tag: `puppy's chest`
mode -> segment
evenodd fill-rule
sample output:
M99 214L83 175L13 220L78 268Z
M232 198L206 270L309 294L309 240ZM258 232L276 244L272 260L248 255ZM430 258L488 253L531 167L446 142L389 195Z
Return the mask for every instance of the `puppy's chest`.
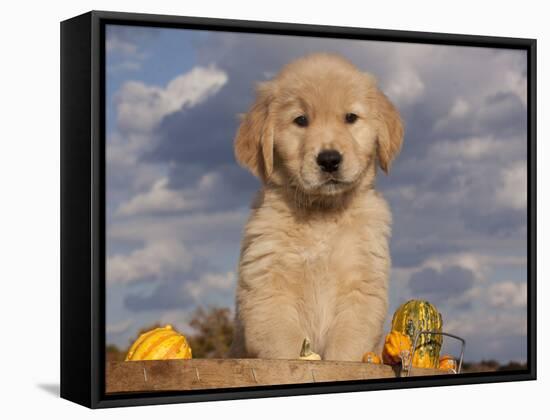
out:
M346 271L368 251L368 235L365 229L358 227L353 228L345 224L333 222L316 223L312 222L306 225L298 225L292 228L285 236L286 245L281 247L282 252L279 256L283 265L295 264L297 269L301 269L306 280L316 280L320 282L331 279L335 281L334 276L340 271Z
M318 266L319 264L323 265L330 260L332 254L337 244L335 242L340 240L337 229L325 229L324 233L309 228L305 229L297 229L294 235L290 236L288 251L290 253L295 253L299 260L302 264Z
M316 349L324 349L324 337L335 319L337 307L341 294L350 287L368 276L368 265L364 257L369 245L367 234L364 229L358 228L353 229L344 225L325 223L321 225L312 224L296 228L293 235L289 235L289 242L285 252L280 254L280 264L288 269L289 276L282 280L289 283L290 289L295 290L297 294L296 299L299 311L302 315L302 327L312 341Z

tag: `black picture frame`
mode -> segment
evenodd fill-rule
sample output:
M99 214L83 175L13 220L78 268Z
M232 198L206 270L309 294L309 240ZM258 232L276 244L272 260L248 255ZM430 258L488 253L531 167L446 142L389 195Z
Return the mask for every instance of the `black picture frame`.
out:
M344 392L530 380L536 379L536 40L513 38L311 25L97 11L92 11L61 23L61 397L91 408L127 406ZM122 24L138 26L155 26L220 31L374 40L516 49L527 51L528 89L527 105L528 167L528 238L527 247L528 263L527 370L515 371L376 380L339 382L199 391L105 395L105 75L105 24Z

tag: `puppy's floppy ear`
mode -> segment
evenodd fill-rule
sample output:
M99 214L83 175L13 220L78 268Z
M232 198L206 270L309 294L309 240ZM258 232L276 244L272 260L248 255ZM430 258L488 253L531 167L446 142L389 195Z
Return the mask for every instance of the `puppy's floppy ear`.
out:
M266 182L273 172L273 150L274 132L272 120L269 109L271 101L273 97L273 88L270 82L263 82L258 85L256 100L248 112L244 115L236 135L234 146L234 150L236 158L240 165L248 169L256 176Z
M404 132L404 127L399 113L395 107L385 95L378 88L373 87L370 96L374 117L377 123L378 139L378 152L377 150L379 164L385 173L389 172L392 160L396 157L400 150L402 145Z

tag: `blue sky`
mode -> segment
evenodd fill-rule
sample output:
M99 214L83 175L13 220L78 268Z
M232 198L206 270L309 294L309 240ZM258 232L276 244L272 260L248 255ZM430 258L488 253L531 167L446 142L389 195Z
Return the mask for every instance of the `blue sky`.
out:
M107 30L107 342L125 347L140 329L155 322L172 323L185 333L190 315L197 305L233 306L240 237L251 199L260 183L236 164L231 146L238 123L237 115L247 110L254 97L254 82L271 78L287 61L315 51L336 52L353 61L358 67L375 75L382 89L398 107L406 124L405 144L388 177L379 172L377 185L391 205L394 221L391 248L393 263L390 285L390 314L407 299L419 298L431 300L443 314L444 330L467 338L466 359L526 360L526 178L526 54L522 51L380 42L196 31L108 25Z

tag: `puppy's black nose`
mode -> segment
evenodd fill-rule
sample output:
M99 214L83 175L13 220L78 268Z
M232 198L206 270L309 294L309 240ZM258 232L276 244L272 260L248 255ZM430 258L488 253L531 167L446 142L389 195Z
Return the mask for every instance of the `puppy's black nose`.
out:
M329 172L333 172L337 171L340 164L342 160L342 155L336 150L322 150L318 155L316 160L322 171Z

